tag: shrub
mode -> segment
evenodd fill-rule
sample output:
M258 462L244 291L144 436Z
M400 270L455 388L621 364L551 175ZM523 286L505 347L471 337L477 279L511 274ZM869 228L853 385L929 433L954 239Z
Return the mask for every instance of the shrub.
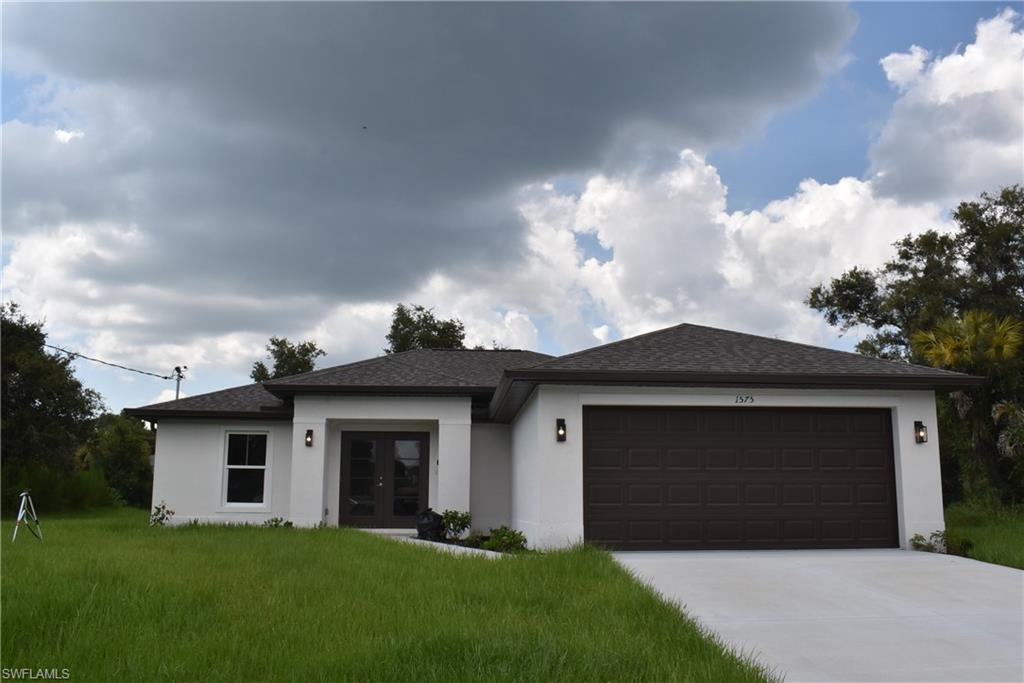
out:
M150 460L152 434L145 429L141 421L114 415L104 415L97 422L96 432L82 448L77 457L80 464L84 469L100 469L111 486L117 490L121 497L127 504L138 507L148 507L151 501L153 470Z
M473 532L465 539L460 543L464 546L472 548L481 548L486 539L487 538L477 532Z
M294 523L281 517L273 517L264 521L262 525L263 527L272 528L292 528Z
M116 506L118 501L101 471L67 472L44 466L36 466L3 472L2 509L12 513L20 503L20 492L29 490L36 508L40 515L58 512Z
M165 501L162 501L154 507L151 513L150 520L150 526L163 526L167 525L176 513L166 505Z
M449 540L458 540L471 527L471 514L468 512L463 512L455 510L445 510L442 514L442 523L445 537Z
M526 549L526 538L524 534L518 530L512 529L506 526L491 529L489 538L480 545L483 549L506 553L513 553L524 552Z
M946 552L948 554L965 557L969 557L974 545L973 541L947 531L945 536Z
M970 540L957 535L941 531L934 531L927 540L922 534L915 534L910 540L911 546L914 550L955 555L967 557L974 544Z
M941 531L936 531L931 533L929 538L926 539L922 534L915 534L910 540L912 548L919 551L937 553L946 553L946 547L945 534Z

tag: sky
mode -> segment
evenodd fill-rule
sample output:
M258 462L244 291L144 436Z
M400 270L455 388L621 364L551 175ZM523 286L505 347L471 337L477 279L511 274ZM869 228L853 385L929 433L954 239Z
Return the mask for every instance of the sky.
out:
M270 335L314 340L328 352L320 367L379 355L396 302L419 303L465 322L468 342L561 354L684 321L850 350L863 331L840 334L803 303L809 289L853 266L881 266L903 234L953 229L949 214L958 202L1024 179L1024 30L1019 14L1006 3L354 4L4 4L3 11L2 296L45 323L51 342L105 360L159 373L187 364L186 396L244 383ZM173 398L174 383L78 360L77 373L114 410Z

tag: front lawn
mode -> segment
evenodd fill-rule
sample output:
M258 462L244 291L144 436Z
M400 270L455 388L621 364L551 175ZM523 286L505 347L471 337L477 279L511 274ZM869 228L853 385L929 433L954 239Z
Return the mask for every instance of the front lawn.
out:
M44 543L21 531L15 544L10 543L11 521L3 523L1 660L6 668L69 668L72 680L311 680L569 680L766 681L767 673L723 649L674 608L634 580L604 553L590 548L504 558L458 557L345 529L310 530L212 527L157 529L147 527L145 512L122 511L43 520Z
M968 553L969 557L983 561L1017 568L1024 569L1024 508L993 508L956 504L946 509L945 516L948 535L971 541L972 546Z

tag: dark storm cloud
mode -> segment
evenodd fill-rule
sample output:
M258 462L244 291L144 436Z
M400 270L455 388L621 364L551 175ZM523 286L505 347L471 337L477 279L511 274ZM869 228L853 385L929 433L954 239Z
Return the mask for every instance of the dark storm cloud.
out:
M204 295L312 296L323 302L398 298L430 272L488 271L515 262L523 234L514 203L517 187L556 176L618 169L641 149L659 153L740 138L776 110L810 93L839 54L854 25L852 13L836 4L216 4L9 5L4 11L7 66L18 71L43 73L78 87L55 100L62 109L45 112L55 126L80 127L86 136L47 153L53 130L8 124L5 131L3 218L8 234L15 237L68 221L134 225L142 238L113 256L81 260L73 275L106 283L136 283Z

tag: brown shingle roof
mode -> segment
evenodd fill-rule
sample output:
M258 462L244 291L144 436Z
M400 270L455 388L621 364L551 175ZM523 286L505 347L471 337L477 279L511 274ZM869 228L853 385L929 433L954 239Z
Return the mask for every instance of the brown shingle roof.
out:
M143 418L170 417L249 417L291 419L292 412L290 407L281 399L267 392L260 383L246 385L125 410L125 413Z
M363 387L406 389L411 388L427 389L466 390L470 393L494 390L506 369L531 366L541 361L551 359L549 355L530 351L510 350L418 349L268 381L264 386L270 391L279 395L309 390Z
M959 373L814 346L744 333L690 324L682 324L536 363L531 370L661 372L823 374L827 375L848 374L943 377L963 377Z
M530 351L508 350L428 350L422 349L393 354L273 380L260 384L252 384L166 402L128 409L126 413L144 418L175 417L225 416L271 418L291 415L291 407L283 398L298 392L421 394L439 393L461 395L491 394L507 368L529 366L552 356Z
M539 362L530 368L508 370L491 400L490 413L497 422L511 419L536 385L544 383L651 386L657 385L690 386L861 388L873 389L902 388L932 389L945 386L962 386L976 383L978 378L954 372L726 330L689 324L683 324Z
M291 415L290 397L297 393L460 395L491 400L490 414L498 421L510 420L537 383L703 386L874 388L932 388L970 384L978 379L958 373L698 325L683 324L559 357L522 350L413 350L235 388L132 409L127 413L146 418L216 416L286 418Z

